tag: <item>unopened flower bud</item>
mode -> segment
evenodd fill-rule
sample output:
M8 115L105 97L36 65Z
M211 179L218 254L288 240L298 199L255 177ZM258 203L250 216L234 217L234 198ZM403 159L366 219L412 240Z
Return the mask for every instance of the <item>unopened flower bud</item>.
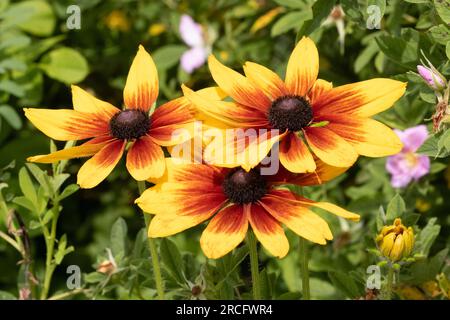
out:
M436 91L442 91L446 86L446 82L447 82L443 75L442 75L433 67L426 67L422 65L417 65L417 69L422 78L426 81L430 88L431 88Z
M392 262L395 262L408 257L411 253L413 249L414 243L414 235L412 227L406 227L402 224L401 219L397 218L392 225L386 226L383 227L380 233L376 238L376 242L381 254Z
M115 272L116 268L116 266L114 262L108 260L104 260L97 268L97 272L109 275Z

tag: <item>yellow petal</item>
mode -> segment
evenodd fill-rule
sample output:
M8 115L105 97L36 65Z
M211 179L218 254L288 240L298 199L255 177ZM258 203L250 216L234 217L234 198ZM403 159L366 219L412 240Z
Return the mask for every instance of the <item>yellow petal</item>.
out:
M307 127L304 131L309 146L316 156L329 165L337 167L350 167L355 163L358 157L358 154L350 144L338 135L326 127Z
M265 67L256 63L250 62L246 62L244 66L244 71L246 75L258 88L262 89L271 100L275 100L280 97L288 95L288 91L283 81L279 77L276 73Z
M114 114L115 114L121 111L109 103L98 99L93 96L78 86L73 85L71 86L72 92L72 98L74 110L87 113L93 113L98 114L104 117L106 121L109 121Z
M121 140L117 140L110 143L105 146L94 156L83 164L78 173L77 182L81 188L93 188L105 179L109 175L116 165L120 159L123 153L125 146L126 142Z
M340 115L332 115L321 118L330 122L326 127L334 132L351 144L358 154L371 157L382 157L395 154L401 151L403 145L401 141L394 131L385 125L375 120L368 118L351 117Z
M323 94L314 102L313 107L315 116L322 116L338 114L351 115L362 117L369 117L384 111L392 106L404 93L406 89L406 83L390 79L381 78L371 79L372 80L363 81L341 86L332 89Z
M25 108L25 116L41 131L52 139L65 141L74 140L81 140L104 135L109 133L109 123L97 115L71 110L60 109L62 110L43 109Z
M317 78L319 69L319 57L317 49L313 41L309 38L303 37L298 43L290 56L287 67L285 83L290 93L294 95L305 96L313 86Z
M164 153L160 146L153 142L151 138L147 136L143 136L135 141L127 153L126 166L132 177L136 180L146 180L150 177L159 178L164 174L165 168L165 164Z
M316 165L312 155L302 139L298 137L296 133L288 133L283 139L280 144L280 151L279 153L280 161L285 168L290 171L295 173L314 172L316 169Z
M280 258L284 257L289 251L289 243L284 231L277 221L266 211L258 204L252 204L250 209L249 220L253 231L258 239L267 251L268 250L272 255Z
M238 103L259 110L265 111L272 105L268 97L247 78L239 73L223 65L212 55L208 59L209 66L212 76L221 89L224 91Z
M107 143L101 143L99 144L85 144L61 150L45 155L38 155L27 158L27 161L33 162L44 163L53 163L58 161L76 158L87 157L91 156L95 154L103 148Z
M223 209L215 215L203 232L200 241L201 247L203 251L208 258L215 259L222 257L231 251L243 241L246 235L248 227L248 218L243 209L243 205L233 205Z
M157 69L150 55L141 44L136 56L134 59L129 71L124 91L124 100L126 108L139 109L145 112L149 111L153 104L157 98L159 89Z

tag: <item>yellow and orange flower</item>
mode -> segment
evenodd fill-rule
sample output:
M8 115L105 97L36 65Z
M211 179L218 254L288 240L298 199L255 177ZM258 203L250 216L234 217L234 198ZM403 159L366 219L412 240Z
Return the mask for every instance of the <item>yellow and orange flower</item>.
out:
M389 127L370 117L389 108L403 95L407 84L395 80L380 78L339 86L333 88L331 83L317 78L319 69L319 54L312 39L305 37L297 44L288 62L285 80L281 80L277 74L263 66L252 62L246 62L244 66L245 76L223 65L213 56L209 57L209 66L212 76L221 89L235 101L227 101L206 99L183 86L184 94L196 107L199 114L212 120L222 128L269 129L278 129L278 133L260 135L255 143L248 143L244 151L252 154L257 150L258 157L242 157L243 161L224 164L220 158L212 153L206 160L212 164L223 166L241 166L248 170L256 166L268 153L273 145L280 141L279 158L284 167L290 171L298 173L314 171L316 167L313 154L326 163L338 167L349 167L357 160L358 156L380 157L394 154L400 151L402 147L401 141ZM236 149L236 141L225 144L225 149ZM235 154L240 151L232 150Z
M324 244L333 238L327 222L309 209L313 207L320 208L347 219L358 220L359 216L330 203L313 201L293 193L282 185L293 184L302 186L316 185L332 179L347 169L331 167L318 160L318 166L315 173L293 174L282 168L276 175L261 175L258 167L247 172L241 168L226 168L202 164L175 164L168 158L166 175L154 186L146 190L136 202L145 212L155 214L148 229L148 237L166 237L190 228L212 218L201 236L200 243L204 254L210 258L219 258L231 251L244 240L249 223L257 238L270 253L278 257L283 257L288 253L289 244L281 223L302 237L316 243Z
M33 156L27 159L32 162L50 163L66 159L94 156L82 165L78 173L78 184L83 188L93 188L107 177L121 158L128 143L130 144L126 159L126 167L135 180L145 180L151 177L161 177L165 170L165 161L162 146L172 146L183 142L191 138L194 121L193 114L190 109L190 103L183 97L165 103L150 113L158 95L158 76L156 67L151 57L141 45L129 71L124 91L124 99L125 109L121 110L108 103L94 97L84 90L76 86L72 86L73 110L60 110L25 108L25 115L37 128L52 139L65 141L90 139L81 145L44 155Z

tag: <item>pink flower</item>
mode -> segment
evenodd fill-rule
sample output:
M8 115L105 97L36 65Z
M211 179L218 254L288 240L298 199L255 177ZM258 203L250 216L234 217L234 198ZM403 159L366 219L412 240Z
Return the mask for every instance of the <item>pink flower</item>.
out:
M194 21L189 15L182 15L180 22L179 29L180 34L183 41L191 48L184 52L181 58L181 63L182 69L188 73L192 73L196 69L202 66L206 61L209 51L207 44L205 42L205 38L202 26Z
M412 180L416 181L429 172L430 166L430 161L428 156L420 155L416 153L419 147L424 143L428 136L428 131L425 125L420 125L415 127L410 128L403 131L395 130L396 133L404 144L403 148L400 153L389 157L386 164L386 169L391 175L391 183L393 187L398 188L406 187Z
M432 88L434 90L440 91L445 88L446 84L446 79L434 68L426 67L422 65L417 65L417 69L422 78L427 82L428 86Z

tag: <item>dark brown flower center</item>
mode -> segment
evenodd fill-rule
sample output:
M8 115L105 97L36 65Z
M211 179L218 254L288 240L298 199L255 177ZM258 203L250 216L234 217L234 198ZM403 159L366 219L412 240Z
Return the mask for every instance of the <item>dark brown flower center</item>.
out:
M222 185L225 194L232 203L243 204L256 202L266 194L268 190L268 186L266 181L263 176L261 176L258 169L253 169L248 172L241 168L232 171L225 179Z
M111 133L115 138L120 139L136 139L146 134L150 127L150 119L148 115L144 112L139 110L133 109L126 109L115 114L111 119L109 124Z
M273 128L277 129L283 132L287 130L294 131L298 131L307 126L313 120L313 112L310 103L304 98L300 96L285 96L279 98L273 102L268 115L268 119Z

